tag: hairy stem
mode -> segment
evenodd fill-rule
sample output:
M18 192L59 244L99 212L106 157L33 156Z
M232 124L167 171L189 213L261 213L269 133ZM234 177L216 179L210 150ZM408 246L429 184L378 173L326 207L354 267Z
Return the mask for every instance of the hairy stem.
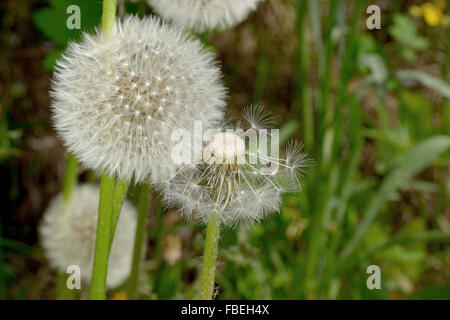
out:
M133 255L131 271L128 287L128 296L129 300L138 298L138 287L141 263L143 251L143 246L145 242L146 236L147 224L147 220L150 208L151 189L149 184L143 184L140 189L139 197L138 202L138 218L136 230Z
M208 222L206 234L204 254L203 263L201 285L200 300L212 300L213 296L213 292L215 280L215 272L217 256L217 251L219 239L220 229L220 218L216 215L212 215Z

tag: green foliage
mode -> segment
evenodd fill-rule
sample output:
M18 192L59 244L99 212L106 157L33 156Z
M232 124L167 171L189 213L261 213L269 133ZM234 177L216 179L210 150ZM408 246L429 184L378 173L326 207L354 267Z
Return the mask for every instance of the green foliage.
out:
M91 0L50 0L50 7L39 10L33 13L33 19L36 26L44 35L62 48L50 51L44 62L44 67L48 70L52 70L57 59L59 58L68 42L73 41L80 40L82 32L88 32L93 30L99 23L101 15L101 1ZM68 19L71 14L67 13L67 8L72 5L79 5L81 16L81 29L69 29L66 24Z
M79 40L82 32L92 30L99 23L101 15L101 1L85 0L50 0L50 7L42 9L33 13L33 19L38 29L47 37L54 42L62 46L66 45L68 41L75 40ZM67 19L71 15L66 12L67 8L72 5L76 5L80 7L81 15L81 30L74 29L72 30L67 28L66 23Z
M421 51L425 50L429 47L430 43L428 39L419 35L416 27L412 21L407 15L401 14L395 14L393 17L393 25L389 28L389 32L394 39L398 41L401 46L401 52L404 57L410 61L414 61L416 57L415 51Z

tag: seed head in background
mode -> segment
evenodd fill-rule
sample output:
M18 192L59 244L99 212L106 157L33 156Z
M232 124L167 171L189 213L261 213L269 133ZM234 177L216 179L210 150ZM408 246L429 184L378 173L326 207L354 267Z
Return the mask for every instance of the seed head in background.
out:
M206 223L212 215L219 215L222 224L231 225L238 221L249 222L255 222L260 220L270 213L278 212L282 193L301 191L301 178L303 170L310 162L302 151L301 145L294 141L287 143L282 156L278 153L266 150L267 143L274 145L271 140L278 140L278 136L271 136L267 128L271 122L269 117L262 107L251 107L244 109L243 115L250 127L244 130L239 123L233 131L225 130L214 134L204 149L201 156L202 162L195 159L193 163L200 164L189 164L178 170L176 174L162 186L165 205L170 208L176 208L188 219L199 220ZM249 137L255 137L256 131L269 134L267 142L260 135L256 144Z
M99 198L99 187L87 184L75 186L70 200L66 205L61 194L57 195L51 202L43 217L39 227L40 240L51 266L64 274L68 266L75 265L80 267L81 279L87 283L91 281L95 244ZM125 201L122 208L110 254L108 269L107 284L109 288L117 287L127 279L130 272L134 241L134 233L136 229L136 212L132 205Z
M100 30L93 35L85 34L81 43L71 43L63 56L57 63L51 93L54 124L67 148L87 167L101 173L106 170L110 174L116 174L120 179L129 180L134 176L136 182L141 182L151 175L152 179L161 180L174 171L174 165L168 161L173 143L169 134L175 129L185 129L191 132L195 121L201 121L204 128L214 127L223 117L225 89L221 81L221 75L213 54L205 51L200 41L188 35L177 27L168 25L155 18L126 17L123 21L117 21L115 33L110 37L105 37Z
M245 20L250 13L255 10L257 5L264 0L169 0L148 0L148 2L157 13L162 17L176 24L194 31L200 33L217 29L225 29L230 28Z

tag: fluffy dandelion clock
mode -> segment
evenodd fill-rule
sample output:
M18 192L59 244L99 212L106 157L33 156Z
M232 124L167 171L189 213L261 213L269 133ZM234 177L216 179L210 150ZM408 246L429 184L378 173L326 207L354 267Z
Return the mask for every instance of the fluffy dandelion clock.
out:
M162 180L173 168L170 158L170 152L174 144L171 140L171 132L177 128L192 132L195 121L200 121L204 129L212 127L223 118L225 90L220 78L220 72L211 53L205 51L200 41L186 34L178 27L166 25L156 18L127 17L122 21L117 21L113 36L107 37L100 30L93 35L85 34L81 43L71 43L63 56L57 63L51 94L53 99L52 107L55 126L69 150L86 166L100 173L106 170L109 174L116 174L120 179L129 180L134 176L137 182L143 181L150 175L156 180Z
M224 29L229 28L243 21L248 16L250 12L254 11L261 0L169 0L148 0L149 3L160 16L177 24L197 32L203 32L217 29Z
M51 266L63 273L65 273L68 266L73 265L79 266L82 280L89 283L91 279L94 253L97 223L97 213L99 201L99 188L93 185L78 185L73 191L70 202L64 203L62 194L55 197L51 202L43 217L42 221L39 227L40 239ZM134 234L136 227L136 213L131 204L125 202L122 208L110 254L107 279L107 286L111 288L117 287L127 279L130 272L134 241Z
M177 208L188 218L207 222L212 215L218 215L222 223L231 224L241 220L249 222L258 221L268 214L279 211L279 205L282 193L299 191L301 186L301 177L303 169L308 163L300 145L296 142L289 142L284 148L282 155L278 149L278 130L268 130L270 119L261 107L252 107L244 110L244 117L250 126L244 130L240 124L233 129L227 129L213 134L200 156L202 160L194 159L195 164L187 165L179 170L164 186L164 200L167 206Z

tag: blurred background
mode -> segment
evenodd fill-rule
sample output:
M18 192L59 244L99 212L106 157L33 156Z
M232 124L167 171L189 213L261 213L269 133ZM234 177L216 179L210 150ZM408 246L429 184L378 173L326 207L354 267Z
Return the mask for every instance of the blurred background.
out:
M229 114L238 120L243 106L261 104L276 115L283 140L300 139L314 164L306 171L302 192L285 197L281 214L271 216L260 224L252 226L243 225L224 230L220 241L216 294L220 299L450 299L450 151L450 32L449 1L339 0L265 0L248 19L233 29L201 36L215 49L221 63L226 85L229 89ZM54 63L70 40L78 40L81 31L66 29L66 8L72 4L80 5L82 31L89 31L100 22L101 0L1 0L0 5L0 281L0 299L54 299L57 282L56 272L49 267L39 243L36 228L51 198L61 190L66 153L51 124L48 93ZM183 221L176 212L163 212L155 193L151 208L147 251L140 285L141 299L192 299L197 295L204 237L204 226ZM153 13L145 1L119 0L119 14L149 15ZM378 265L381 270L381 290L369 290L366 285L368 265ZM381 8L381 29L369 30L366 23L370 16L365 10L373 3ZM90 172L81 169L79 181L97 183L97 178ZM113 300L126 298L122 287L108 293ZM137 190L131 186L128 197L135 202Z

